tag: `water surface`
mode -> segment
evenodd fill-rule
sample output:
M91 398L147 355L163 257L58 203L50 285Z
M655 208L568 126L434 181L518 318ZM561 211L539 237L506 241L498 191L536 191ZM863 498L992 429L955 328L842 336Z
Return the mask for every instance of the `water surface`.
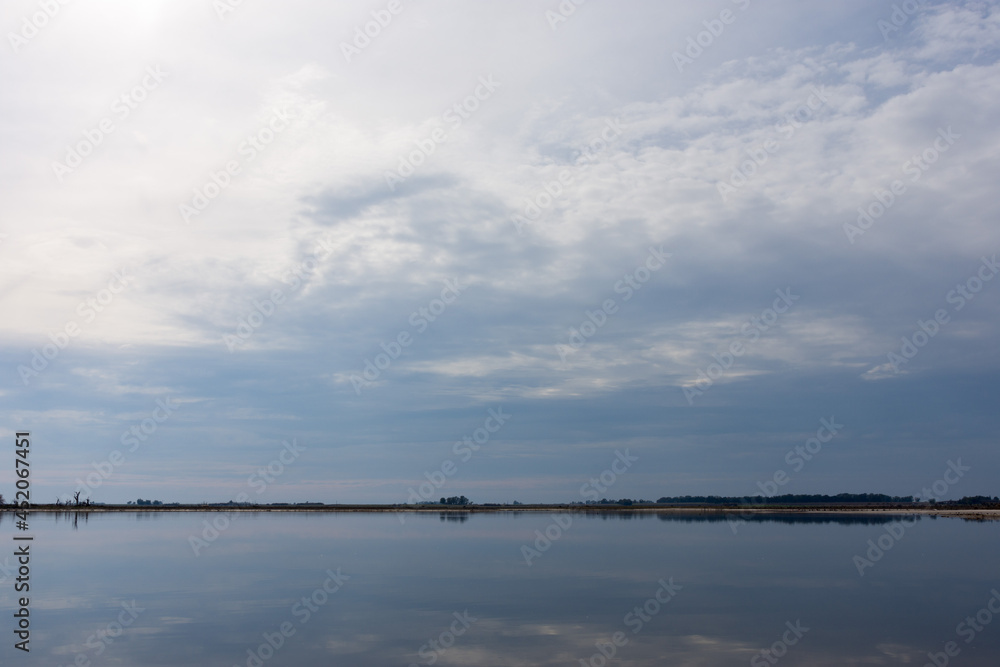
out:
M570 524L543 513L495 514L392 514L196 513L100 514L32 516L30 655L13 649L13 616L4 621L2 657L28 665L403 665L603 665L599 643L615 665L866 665L923 664L953 641L959 653L949 665L1000 665L1000 625L981 612L976 631L959 623L987 607L994 590L1000 590L1000 524L920 517L909 528L882 518L730 521L639 515L574 515ZM16 608L10 557L0 587L4 610ZM860 576L857 562L880 540L891 547ZM14 530L8 517L1 525L9 546ZM216 535L205 523L213 521L225 528Z

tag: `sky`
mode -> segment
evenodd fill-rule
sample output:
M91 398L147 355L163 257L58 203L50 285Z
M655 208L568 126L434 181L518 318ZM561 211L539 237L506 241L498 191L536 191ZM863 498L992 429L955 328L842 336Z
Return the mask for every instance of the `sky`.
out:
M604 497L870 492L945 498L998 493L1000 281L997 182L1000 15L998 2L722 0L710 1L316 2L106 0L98 3L10 0L0 10L0 117L2 218L0 222L0 437L30 431L33 501L49 503L77 492L97 503L126 500L399 503L463 494L475 502L572 502ZM12 460L0 472L0 493L14 495Z

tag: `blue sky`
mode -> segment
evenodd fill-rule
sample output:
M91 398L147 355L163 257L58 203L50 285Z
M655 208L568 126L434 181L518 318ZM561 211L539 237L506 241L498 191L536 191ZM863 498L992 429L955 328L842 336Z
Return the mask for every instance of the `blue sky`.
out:
M116 1L52 6L18 0L5 4L0 184L5 204L0 233L3 436L32 431L34 489L40 502L67 496L91 475L83 495L103 503L151 496L166 501L226 501L244 492L257 501L404 502L425 483L426 497L463 494L475 501L572 501L626 450L637 460L608 487L608 497L754 493L783 470L781 492L915 494L943 478L952 461L970 469L940 497L997 493L998 384L997 177L1000 11L996 2L562 2L318 3Z

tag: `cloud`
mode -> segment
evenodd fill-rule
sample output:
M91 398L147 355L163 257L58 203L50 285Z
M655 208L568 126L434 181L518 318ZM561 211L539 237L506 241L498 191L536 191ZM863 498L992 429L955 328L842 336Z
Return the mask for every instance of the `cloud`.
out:
M566 452L613 444L627 431L667 470L704 468L704 453L664 443L694 442L773 467L762 436L749 437L748 453L730 440L756 409L787 415L767 427L775 438L836 408L868 426L843 448L891 457L914 388L947 377L958 394L969 397L982 374L996 373L997 298L991 285L889 383L886 356L999 246L994 193L1000 132L992 121L1000 84L997 7L990 2L929 5L884 39L877 24L892 8L843 6L806 11L790 3L751 7L680 74L671 57L713 15L698 7L641 2L631 9L587 5L553 32L537 4L519 1L488 8L457 3L409 9L349 63L336 47L365 16L353 8L294 3L282 11L246 4L222 20L205 8L114 3L101 15L77 7L1 66L11 91L0 110L9 166L0 171L8 202L1 247L5 355L11 420L26 424L32 414L64 415L62 438L77 438L79 466L105 455L132 418L165 392L197 401L157 436L181 458L203 441L244 467L258 449L293 432L322 451L382 451L321 469L339 478L414 480L485 406L503 401L535 416L496 448L536 445L534 466L477 470L471 484L563 475L567 486L600 458L568 462ZM61 183L51 169L107 116L116 126ZM413 340L360 395L350 381L403 333ZM125 119L111 105L140 82L150 66L168 74ZM72 322L81 330L26 386L19 373ZM684 396L736 342L746 347L691 406ZM742 493L747 472L715 459L724 488L690 487L692 493ZM130 283L90 319L82 313L124 266ZM624 286L654 247L672 257L628 294ZM617 309L569 354L565 346L610 298ZM85 67L75 53L115 26L100 60ZM976 451L993 422L976 410L963 442ZM801 299L766 328L776 291L789 289ZM435 313L445 280L468 286L454 303ZM603 415L586 434L564 426L582 411ZM384 501L385 488L355 484L343 493ZM207 204L186 224L179 211L201 193ZM944 455L931 426L920 445ZM859 395L895 417L873 418ZM386 181L403 163L414 170L399 183ZM666 492L642 485L634 495L658 496ZM849 468L830 463L830 481Z

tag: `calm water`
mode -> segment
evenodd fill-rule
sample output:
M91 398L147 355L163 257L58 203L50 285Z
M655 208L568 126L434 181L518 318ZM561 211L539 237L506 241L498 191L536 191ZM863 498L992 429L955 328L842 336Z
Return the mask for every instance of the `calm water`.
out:
M407 515L404 524L394 514L237 514L213 542L206 539L196 557L189 536L202 537L205 520L224 522L218 514L191 514L69 516L35 515L31 523L30 655L14 649L14 558L7 559L0 588L4 609L2 658L7 664L108 665L604 665L597 644L613 656L608 665L925 665L933 652L941 665L1000 665L1000 619L987 609L994 588L1000 591L1000 524L921 518L897 539L888 537L887 523L756 521L734 527L728 522L576 515L564 530L547 514ZM892 547L860 577L855 559L880 539ZM13 524L7 516L0 525L6 553L13 553ZM537 533L557 537L546 550L534 552ZM969 615L979 630L960 624ZM955 658L942 653L954 641Z

